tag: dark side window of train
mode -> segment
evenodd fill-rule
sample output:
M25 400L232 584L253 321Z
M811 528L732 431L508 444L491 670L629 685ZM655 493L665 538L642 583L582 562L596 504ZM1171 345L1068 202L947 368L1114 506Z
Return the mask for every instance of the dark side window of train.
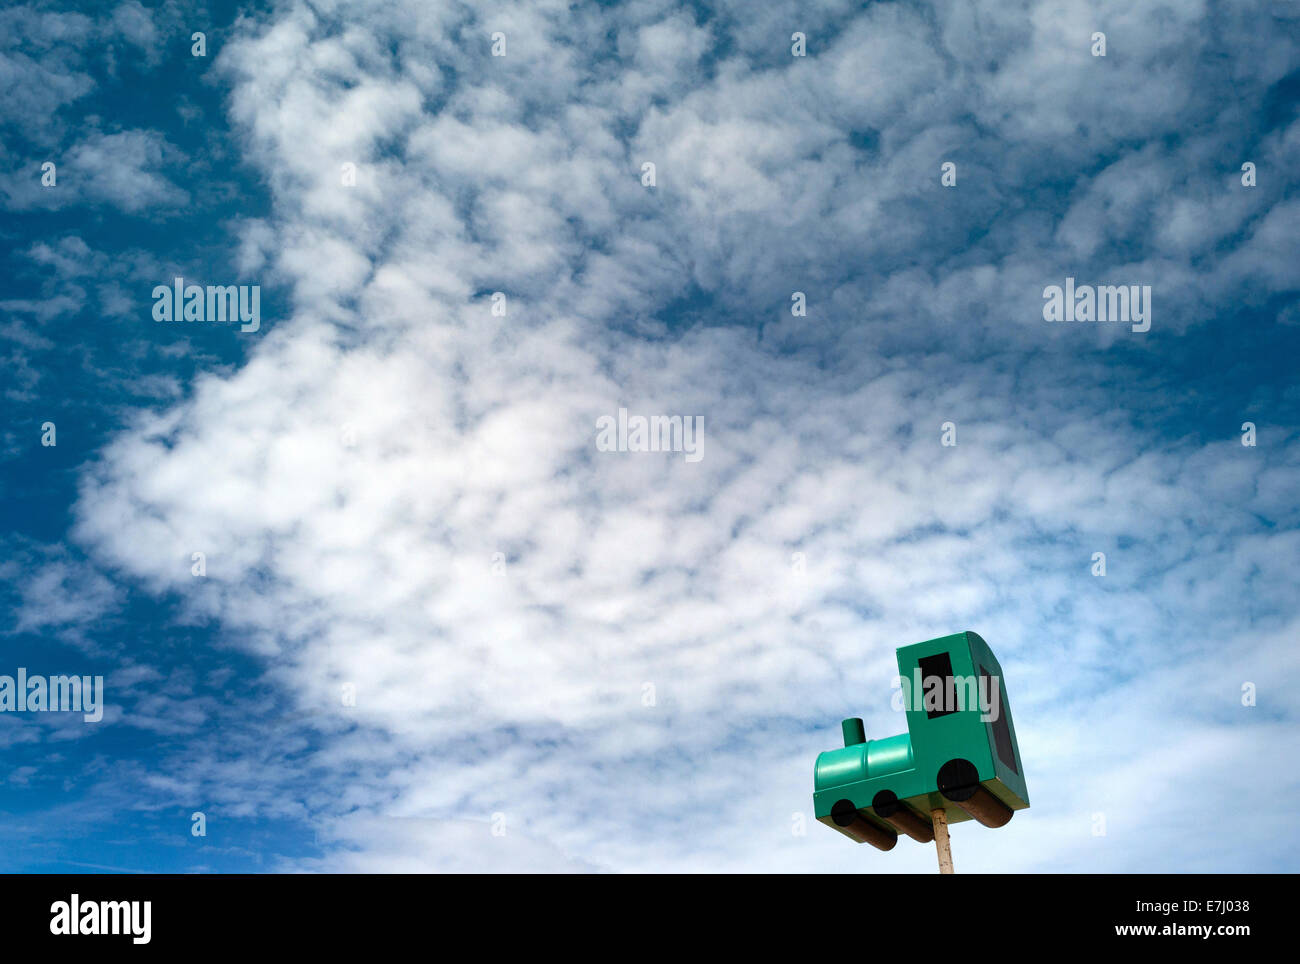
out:
M955 689L950 653L945 652L918 659L922 681L922 695L925 701L922 705L928 706L934 697L930 695L935 686L940 687L939 708L926 710L928 719L934 719L955 712L956 708ZM940 679L938 683L934 682L935 678Z
M999 759L1010 769L1015 773L1019 773L1012 744L1005 701L999 677L998 697L999 703L997 719L992 723L996 749ZM981 694L990 693L990 675L984 667L980 665L980 679Z

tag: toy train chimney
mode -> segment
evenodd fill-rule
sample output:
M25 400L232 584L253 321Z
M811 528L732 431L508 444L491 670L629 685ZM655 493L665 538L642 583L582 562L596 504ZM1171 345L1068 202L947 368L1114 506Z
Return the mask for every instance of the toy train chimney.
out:
M845 747L866 743L864 724L862 718L849 718L842 721L842 730Z

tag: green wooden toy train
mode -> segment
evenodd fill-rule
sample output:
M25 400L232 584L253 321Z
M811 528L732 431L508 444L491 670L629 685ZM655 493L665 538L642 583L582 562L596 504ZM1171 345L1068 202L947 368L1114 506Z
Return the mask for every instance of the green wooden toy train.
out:
M817 819L854 840L889 851L901 832L924 844L934 840L932 812L943 807L948 824L974 819L986 827L1002 827L1015 811L1030 806L1001 667L984 640L974 632L965 632L898 648L896 654L909 732L877 740L866 740L861 718L843 720L844 747L819 754L814 769L814 804Z

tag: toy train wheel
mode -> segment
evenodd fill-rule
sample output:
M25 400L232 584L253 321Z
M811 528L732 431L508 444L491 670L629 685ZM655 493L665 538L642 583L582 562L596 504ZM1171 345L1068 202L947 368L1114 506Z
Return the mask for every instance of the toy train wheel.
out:
M833 804L831 811L832 822L847 835L859 842L866 842L883 851L891 850L897 844L897 835L893 831L885 829L866 819L851 800L843 799Z
M977 769L968 759L956 758L945 763L938 772L936 780L938 789L944 798L954 804L984 826L994 828L1004 826L1012 817L1013 811L986 789L980 782Z
M872 808L876 814L900 832L905 833L913 839L921 843L930 843L933 839L933 828L931 823L916 813L904 803L891 790L881 790L873 797Z

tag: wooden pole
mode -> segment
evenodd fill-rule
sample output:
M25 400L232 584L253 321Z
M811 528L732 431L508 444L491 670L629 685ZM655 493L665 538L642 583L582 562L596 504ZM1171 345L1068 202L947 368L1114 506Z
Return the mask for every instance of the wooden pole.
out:
M954 874L954 869L952 859L946 814L945 810L941 807L932 810L932 820L940 874Z

